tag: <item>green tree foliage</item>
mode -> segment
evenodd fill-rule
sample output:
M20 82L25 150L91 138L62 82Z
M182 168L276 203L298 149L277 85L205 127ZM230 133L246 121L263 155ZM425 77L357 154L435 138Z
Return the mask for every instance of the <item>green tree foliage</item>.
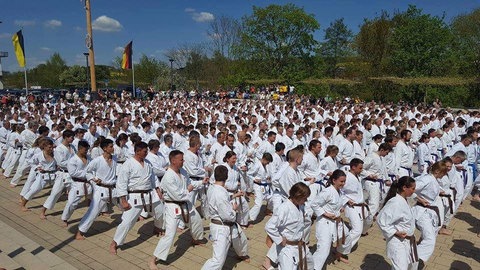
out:
M386 11L382 11L381 15L373 19L365 18L363 24L361 25L359 33L355 36L355 47L358 54L362 59L370 65L372 75L376 75L381 74L385 67L386 58L389 52L389 48L388 46L392 31L392 22L387 12Z
M394 27L390 43L392 50L390 57L390 63L395 70L398 76L439 76L447 74L450 69L452 58L451 43L452 45L452 35L450 29L445 23L443 18L422 13L422 10L411 5L406 12L397 14L393 18Z
M87 75L86 67L83 67L78 65L74 65L65 70L60 74L59 78L62 84L63 85L67 87L86 87L87 85Z
M455 37L456 56L458 57L458 61L460 68L459 73L463 75L467 75L480 76L480 8L477 8L470 13L458 16L452 21L452 30Z
M166 64L152 57L149 57L144 54L140 58L139 63L135 65L135 84L142 87L147 87L155 84L159 75L163 69L167 69Z
M325 31L325 41L321 43L320 50L320 54L324 57L328 67L328 71L335 79L337 71L337 65L341 59L348 56L352 54L351 44L353 36L352 31L345 25L343 17L334 21L330 25Z
M256 64L255 68L260 68L261 70L260 74L265 76L276 77L286 73L285 69L297 59L301 59L306 64L306 60L310 58L316 43L312 33L320 27L313 14L307 14L304 9L291 4L285 5L270 5L264 8L254 6L252 15L243 17L240 35L240 41L235 51L238 58L243 58L247 60L254 60ZM254 69L257 73L258 69Z

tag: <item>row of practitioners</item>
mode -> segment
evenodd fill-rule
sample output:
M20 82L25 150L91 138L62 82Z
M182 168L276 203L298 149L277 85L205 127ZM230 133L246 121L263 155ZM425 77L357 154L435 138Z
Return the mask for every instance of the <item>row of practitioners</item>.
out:
M41 217L45 219L45 211L52 208L64 188L70 184L72 189L69 193L69 199L62 217L66 224L68 219L82 197L89 194L89 190L93 188L93 197L88 211L80 223L77 239L82 239L98 214L105 209L107 202L120 197L118 204L124 211L121 224L117 229L111 248L112 253L116 252L117 246L123 244L126 235L142 212L150 212L155 218L155 232L163 232L164 227L167 232L160 241L155 253L156 257L165 260L174 237L174 233L181 223L189 224L195 242L203 238L203 230L199 215L193 207L195 202L190 196L208 183L208 177L192 182L187 172L183 171L183 153L179 151L170 152L182 157L177 166L184 176L183 183L179 185L178 172L172 183L168 183L167 170L159 183L152 165L149 171L141 173L137 178L148 178L148 182L140 184L142 179L132 179L131 170L137 173L147 166L138 167L139 160L145 159L151 153L159 150L159 142L151 142L149 153L145 142L141 151L135 146L135 155L117 168L117 161L113 158L114 148L112 140L105 140L102 144L103 154L88 163L87 159L88 143L82 141L78 145L78 152L75 154L67 148L73 137L71 133L64 132L63 144L71 155L67 160L66 170L60 166L57 167L56 162L63 163L53 153L53 143L48 139L39 140L38 145L41 153L37 153L32 160L32 170L22 191L22 209L26 210L25 204L48 183L53 184L52 192L44 205ZM254 183L253 187L260 187L261 192L256 192L256 197L265 198L267 189L273 189L272 201L274 216L278 205L286 202L292 185L296 182L306 183L315 188L315 195L321 194L323 182L319 182L314 178L306 179L299 170L303 160L303 150L295 149L289 152L289 161L284 163L279 172L268 181L268 177L260 176ZM350 220L353 229L343 239L338 258L344 260L343 255L348 254L364 230L354 224L360 224L367 220L371 214L363 198L362 185L359 177L363 169L363 161L355 159L350 162L349 172L356 177L360 185L352 185L352 192L346 202L350 207L346 209L345 214ZM236 166L236 154L231 150L224 157L228 171L227 181L225 185L231 200L235 202L232 206L236 208L236 222L248 226L245 222L249 216L245 196L246 184L242 187L242 172ZM311 197L311 206L306 207L310 215L306 218L309 232L312 213L322 217L321 212L315 211L316 196ZM273 158L267 152L259 163L265 170ZM269 258L276 263L278 256L278 247L269 250ZM386 145L379 147L379 152L387 153L391 150ZM206 213L211 216L210 200L208 199ZM169 223L167 217L173 213L176 221ZM327 257L323 254L325 258L317 260L317 265L322 265ZM382 189L380 181L368 181L379 184L378 190ZM317 237L323 235L322 230L317 229ZM246 252L238 252L241 257L246 258ZM342 192L348 194L349 188L342 188ZM174 193L184 188L185 194ZM171 154L169 170L173 166ZM210 182L217 182L214 174ZM144 157L137 156L137 152L141 152ZM242 235L240 226L237 235ZM348 230L342 229L342 235ZM189 143L195 147L199 144ZM255 175L250 169L249 174ZM187 180L192 183L187 185ZM147 164L153 164L148 160ZM356 220L357 214L360 220ZM326 249L316 249L322 251Z

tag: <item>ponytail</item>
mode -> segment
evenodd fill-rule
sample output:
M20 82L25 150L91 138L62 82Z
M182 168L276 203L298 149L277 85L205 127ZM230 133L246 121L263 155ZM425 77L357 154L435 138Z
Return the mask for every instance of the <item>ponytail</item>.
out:
M404 176L399 179L394 181L393 182L386 196L385 200L384 205L392 198L396 196L396 194L398 194L402 192L404 186L407 187L411 187L412 184L415 183L415 179L411 177L407 176Z

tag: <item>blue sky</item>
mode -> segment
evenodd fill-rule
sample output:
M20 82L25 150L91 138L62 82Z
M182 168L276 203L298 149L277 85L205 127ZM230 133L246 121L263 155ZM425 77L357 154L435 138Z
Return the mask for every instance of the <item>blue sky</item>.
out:
M296 1L241 0L129 0L91 0L95 57L96 64L105 64L110 65L116 56L121 56L124 46L133 39L134 63L143 54L165 61L164 53L168 50L186 44L208 41L207 31L211 20L222 15L237 18L252 14L252 6L266 6L270 4L284 4L290 2L304 8L307 13L313 14L322 27L315 34L315 38L321 41L325 30L333 20L344 17L347 25L356 33L364 18L372 18L382 10L392 12L396 10L405 11L409 4L416 5L427 13L440 16L445 13L448 22L454 17L480 7L480 0L421 0L411 1L389 0L309 0ZM13 51L11 36L22 27L25 41L25 47L28 69L45 62L56 51L66 60L68 65L85 65L85 53L86 19L83 0L1 0L0 22L0 51L8 51L9 57L2 60L3 70L14 71L19 70Z

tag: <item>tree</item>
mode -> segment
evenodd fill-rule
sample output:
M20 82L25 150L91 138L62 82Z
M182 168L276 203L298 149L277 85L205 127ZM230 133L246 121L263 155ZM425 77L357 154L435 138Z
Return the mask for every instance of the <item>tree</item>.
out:
M460 74L479 76L480 72L480 8L477 8L470 13L457 16L453 21L451 26L454 36L456 56L459 60L460 70Z
M373 19L368 19L366 18L360 28L359 32L355 38L355 47L357 52L363 60L369 63L374 75L380 74L384 65L385 60L389 53L388 49L389 40L391 36L392 21L391 21L390 17L386 11L382 11L381 15Z
M214 53L217 52L225 58L232 59L233 55L233 47L239 40L240 29L240 25L238 21L232 18L224 16L214 18L216 19L210 23L210 28L207 32L207 35L212 39L213 49Z
M299 8L292 4L281 5L270 5L264 8L254 6L252 15L243 17L239 43L235 48L235 53L238 58L243 58L247 60L252 60L257 64L251 68L260 68L263 74L275 77L281 75L283 70L289 65L291 59L297 59L305 60L311 58L312 53L316 43L313 37L313 32L321 27L312 14L307 14L303 8Z
M163 68L164 69L168 69L165 63L159 61L153 57L149 57L143 54L140 58L139 63L135 67L135 80L136 80L135 84L143 87L147 87L156 84L157 79Z
M397 75L402 76L440 76L444 75L450 70L452 58L451 47L453 37L449 28L441 17L433 16L429 14L422 14L422 10L410 5L406 12L397 14L393 17L394 27L390 43L392 49L392 53L390 57L390 64L396 71Z
M330 25L325 31L325 41L321 43L320 52L327 62L328 68L329 73L335 78L337 73L337 65L341 58L345 57L350 55L352 51L350 46L352 41L353 34L344 23L344 19L342 18L334 21Z
M76 87L81 86L85 86L86 84L86 78L87 80L86 74L85 67L80 66L78 65L74 65L63 71L59 76L60 82L61 80L62 85L69 86L74 86Z
M59 53L54 53L47 61L45 64L41 64L34 68L29 72L30 81L31 81L30 85L39 85L43 87L52 88L57 88L61 86L61 84L59 76L62 72L68 68L65 61L61 57Z

